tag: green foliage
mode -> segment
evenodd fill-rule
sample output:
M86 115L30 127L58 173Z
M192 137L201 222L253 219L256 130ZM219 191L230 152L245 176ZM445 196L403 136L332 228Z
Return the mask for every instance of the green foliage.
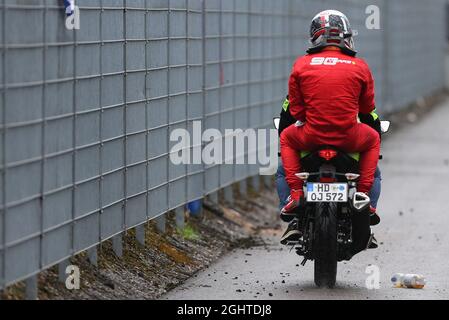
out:
M184 239L194 241L194 240L198 240L200 239L200 235L197 232L192 226L188 225L186 225L183 229L179 229L179 227L177 231Z

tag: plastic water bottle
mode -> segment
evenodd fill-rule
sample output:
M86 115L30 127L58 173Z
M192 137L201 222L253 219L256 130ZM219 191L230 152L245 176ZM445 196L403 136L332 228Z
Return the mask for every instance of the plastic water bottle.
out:
M408 288L421 289L425 287L426 281L424 277L425 276L414 274L406 274L398 273L394 275L393 275L391 279L392 282L395 288Z

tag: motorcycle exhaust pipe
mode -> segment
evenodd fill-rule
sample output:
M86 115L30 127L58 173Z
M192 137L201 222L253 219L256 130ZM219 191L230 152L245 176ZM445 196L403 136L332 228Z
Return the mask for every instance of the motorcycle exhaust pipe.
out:
M355 210L359 212L361 212L368 208L368 207L370 204L370 197L364 193L360 192L356 192L353 197L352 202L352 204Z

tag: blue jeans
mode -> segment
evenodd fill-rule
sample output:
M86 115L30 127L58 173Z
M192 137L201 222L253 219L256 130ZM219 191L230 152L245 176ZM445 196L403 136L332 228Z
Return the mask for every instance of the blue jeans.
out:
M276 175L276 184L278 195L280 200L280 204L279 206L281 210L287 204L287 200L290 194L290 189L286 181L285 176L285 172L282 163L280 163ZM377 167L375 175L374 183L369 195L371 200L371 205L373 208L377 208L378 203L381 193L381 171Z

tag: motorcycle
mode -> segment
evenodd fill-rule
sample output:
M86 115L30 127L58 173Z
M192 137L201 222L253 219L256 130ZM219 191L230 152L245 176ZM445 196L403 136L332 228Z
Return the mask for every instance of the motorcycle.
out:
M301 152L301 163L304 171L295 175L304 182L304 202L301 211L298 215L299 222L298 227L302 235L298 241L286 243L295 249L296 253L304 258L302 265L306 264L308 260L314 261L314 281L317 286L333 288L336 284L337 270L337 262L348 261L356 254L367 249L372 242L374 236L371 232L369 211L370 199L366 194L357 191L357 182L360 176L359 171L359 154L349 154L330 146L323 146L314 152ZM390 121L381 121L382 134L388 132L390 127ZM279 128L280 118L274 118L275 127Z

